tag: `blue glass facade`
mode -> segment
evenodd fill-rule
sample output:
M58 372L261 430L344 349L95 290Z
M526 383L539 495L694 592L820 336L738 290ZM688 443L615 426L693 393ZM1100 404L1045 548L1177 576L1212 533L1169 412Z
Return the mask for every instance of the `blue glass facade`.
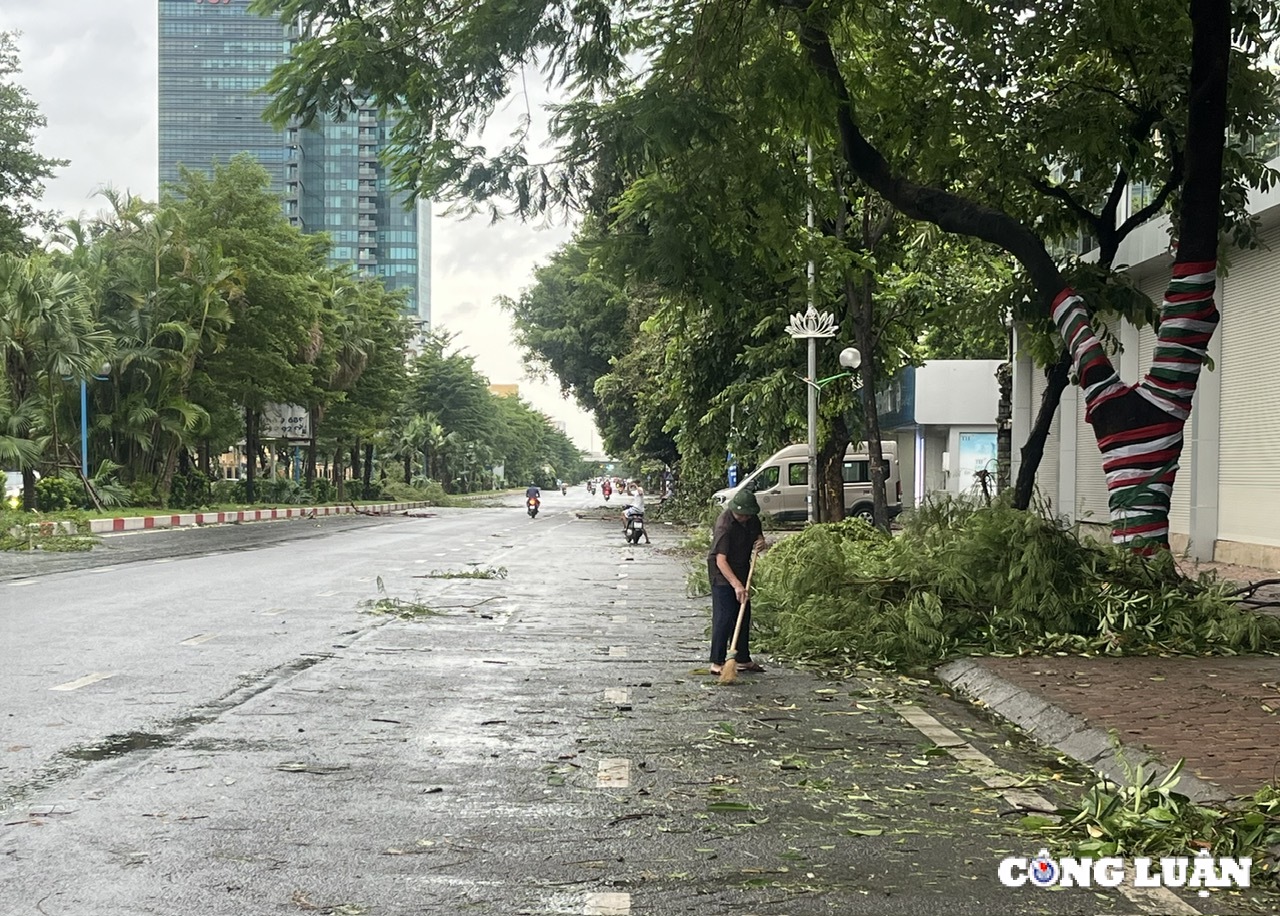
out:
M179 165L209 172L214 161L226 161L240 152L250 152L268 170L290 222L307 232L327 231L332 240L331 261L352 264L362 273L382 278L387 289L408 291L407 313L427 325L430 321L430 208L424 203L405 209L406 195L390 189L377 156L387 140L389 124L370 108L343 122L322 119L308 129L277 130L261 120L268 98L258 92L288 52L291 37L279 22L249 13L249 0L159 0L159 175L162 185L177 181Z

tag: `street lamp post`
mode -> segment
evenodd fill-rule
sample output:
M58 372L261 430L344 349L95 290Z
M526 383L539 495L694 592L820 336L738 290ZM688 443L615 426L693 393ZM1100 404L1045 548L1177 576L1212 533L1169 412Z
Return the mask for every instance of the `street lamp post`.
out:
M89 479L87 408L87 379L83 378L80 381L80 416L82 473L85 480ZM100 368L98 373L91 377L96 380L106 381L108 377L111 367L109 363L104 363Z
M816 441L817 419L817 398L820 387L816 380L816 339L834 337L838 329L831 314L827 312L818 313L811 302L805 312L791 315L786 331L794 339L806 339L808 343L808 375L804 380L808 389L808 470L807 521L811 524L816 521L817 486L817 448Z

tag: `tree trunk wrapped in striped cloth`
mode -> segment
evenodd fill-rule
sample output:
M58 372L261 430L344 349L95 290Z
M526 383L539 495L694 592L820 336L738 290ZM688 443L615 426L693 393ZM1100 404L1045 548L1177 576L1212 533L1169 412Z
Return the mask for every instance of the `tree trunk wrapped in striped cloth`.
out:
M1103 458L1114 541L1144 555L1168 546L1168 517L1171 495L1184 443L1184 428L1208 346L1220 317L1214 301L1216 261L1176 262L1160 311L1157 340L1151 369L1137 386L1123 383L1092 328L1082 298L1065 288L1054 301L1052 317L1071 353L1086 403L1085 419L1093 428Z

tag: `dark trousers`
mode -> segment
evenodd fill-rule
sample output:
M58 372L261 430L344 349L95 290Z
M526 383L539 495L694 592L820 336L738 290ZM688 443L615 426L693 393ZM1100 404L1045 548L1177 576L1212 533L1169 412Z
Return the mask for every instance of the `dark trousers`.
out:
M712 664L724 664L736 624L739 606L732 587L727 585L712 585L712 631L710 660ZM746 663L752 661L749 649L749 635L751 615L751 608L749 600L746 606L742 627L739 635L735 660L739 663Z

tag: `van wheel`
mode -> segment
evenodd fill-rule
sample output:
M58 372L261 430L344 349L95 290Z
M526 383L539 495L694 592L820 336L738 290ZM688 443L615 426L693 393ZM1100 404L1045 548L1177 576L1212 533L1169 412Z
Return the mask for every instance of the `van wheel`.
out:
M854 508L851 513L851 517L863 520L869 524L874 524L874 517L873 506L863 504Z

